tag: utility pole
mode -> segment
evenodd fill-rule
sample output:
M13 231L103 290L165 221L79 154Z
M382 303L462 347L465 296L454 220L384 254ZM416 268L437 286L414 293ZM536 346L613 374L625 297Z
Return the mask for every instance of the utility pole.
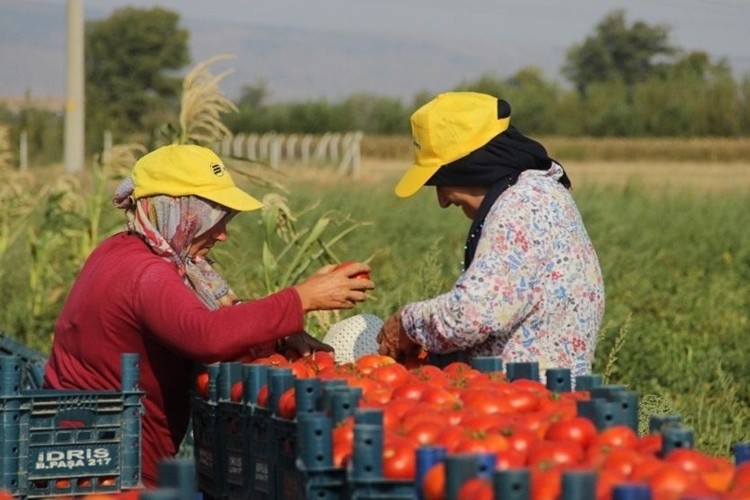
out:
M64 160L66 172L79 172L83 167L84 157L84 43L83 0L67 0L67 49L66 72L66 93L64 131Z

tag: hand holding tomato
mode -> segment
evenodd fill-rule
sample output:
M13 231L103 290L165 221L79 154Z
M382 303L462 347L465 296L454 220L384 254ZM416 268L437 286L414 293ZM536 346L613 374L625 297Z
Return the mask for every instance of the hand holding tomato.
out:
M385 321L376 339L379 345L379 354L390 356L398 361L402 361L406 359L411 359L418 356L421 350L421 346L410 339L407 335L403 327L401 320L401 309Z
M374 283L364 275L369 276L370 267L366 264L358 262L352 262L344 266L329 265L322 268L303 282L294 287L300 297L304 311L347 309L353 308L356 304L367 299L366 292L375 288ZM364 276L354 278L360 275Z
M356 278L369 280L371 279L369 271L360 271L353 274L346 274L351 278ZM350 266L361 263L354 261L346 261L335 266L334 271L347 268L350 268L350 272L352 269Z

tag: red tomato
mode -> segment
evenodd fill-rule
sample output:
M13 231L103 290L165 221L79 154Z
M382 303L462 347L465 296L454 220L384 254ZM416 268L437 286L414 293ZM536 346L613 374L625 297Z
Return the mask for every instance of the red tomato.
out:
M199 373L196 377L195 383L195 387L197 394L206 399L209 397L209 375L207 371L204 371Z
M325 351L315 351L306 358L308 362L312 367L316 374L326 368L335 366L335 358L333 353Z
M445 422L439 421L434 418L429 421L423 421L407 430L405 435L410 439L416 442L418 446L425 446L435 444L445 429L447 425Z
M396 479L413 480L416 473L416 456L413 443L404 438L392 434L384 439L383 456L383 475L385 478Z
M635 470L636 466L644 460L644 456L635 450L630 448L612 448L606 457L602 465L604 469L612 471L629 479Z
M646 435L640 437L635 447L639 452L651 455L655 457L659 456L663 446L662 441L662 437L660 433L655 433Z
M483 500L494 500L494 494L491 483L483 478L475 477L464 482L459 489L456 497L460 499Z
M411 370L410 372L415 379L419 381L432 383L438 385L442 385L446 380L446 375L439 367L432 365L421 365Z
M453 408L460 404L460 401L458 396L445 388L437 386L428 386L421 394L419 401L435 407L448 409Z
M392 396L395 399L405 398L406 399L410 399L414 401L419 401L424 393L429 389L433 388L433 386L425 382L411 382L409 383L405 383L394 389Z
M648 482L652 490L652 500L674 500L679 499L684 492L695 483L699 481L698 477L685 471L675 464L666 463L665 465L651 475Z
M371 373L376 369L380 367L389 365L396 364L396 360L390 356L373 353L369 354L366 354L355 360L354 363L361 374L367 375Z
M492 453L496 454L507 450L509 447L507 439L499 433L489 433L478 431L480 432L471 432L465 433L463 439L457 445L454 450L455 453Z
M294 419L296 415L296 392L294 387L291 387L282 393L278 400L278 415L283 418L290 420Z
M358 278L370 280L370 274L367 272L359 272L349 277L352 278ZM338 264L334 269L334 270L343 269L356 262L356 261L351 260L353 261L348 261Z
M521 452L511 448L501 452L496 455L496 470L503 470L516 469L525 467L527 456L525 452Z
M594 423L587 418L581 416L577 416L566 420L561 420L550 424L545 433L544 438L551 441L572 441L578 444L584 449L588 447L597 434L597 429Z
M387 384L392 388L399 386L406 382L409 378L409 372L403 365L396 363L387 364L375 367L370 373L371 378L380 382Z
M735 468L733 482L735 486L745 486L750 487L750 461L739 463Z
M561 441L557 442L547 441L539 441L534 443L529 451L527 461L530 466L541 466L545 468L553 467L557 465L571 465L580 463L584 457L584 453L582 448L579 444L572 441Z
M533 468L531 472L531 500L559 500L561 492L561 470L556 467L546 469Z
M268 384L264 384L259 390L256 397L256 405L263 407L267 407L268 403L269 393L269 388Z
M233 384L230 390L230 397L231 401L240 402L243 398L243 390L244 388L242 379Z
M591 444L594 445L606 445L614 448L623 447L635 449L638 445L639 439L637 433L627 425L615 425L601 431L596 435Z
M446 499L445 484L446 479L445 474L445 464L441 461L431 467L425 474L422 480L422 491L424 500L442 500Z
M353 431L354 421L354 417L350 416L343 420L332 430L333 465L336 467L342 467L346 466L352 454L353 450L354 435Z

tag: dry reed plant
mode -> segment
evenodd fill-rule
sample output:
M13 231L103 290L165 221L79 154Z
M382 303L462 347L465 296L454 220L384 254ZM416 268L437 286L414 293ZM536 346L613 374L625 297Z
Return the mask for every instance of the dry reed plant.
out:
M194 143L208 146L231 133L221 120L221 114L229 112L236 112L237 108L233 102L225 96L219 87L220 82L234 70L227 70L217 75L213 75L210 70L210 66L217 62L232 58L231 55L220 54L212 57L196 65L184 78L182 90L181 109L179 117L180 133L179 142L183 144L188 143Z

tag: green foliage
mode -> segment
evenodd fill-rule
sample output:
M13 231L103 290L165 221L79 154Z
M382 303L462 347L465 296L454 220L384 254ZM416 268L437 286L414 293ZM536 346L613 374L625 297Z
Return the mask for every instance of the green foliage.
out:
M90 151L100 150L102 130L110 129L118 138L127 138L134 132L151 131L175 114L181 79L171 74L174 70L182 69L189 61L188 44L188 31L178 26L179 17L177 13L160 8L138 9L129 7L117 10L107 19L87 22L85 42L86 102L87 142Z
M620 81L630 90L634 84L650 79L660 66L657 61L660 56L671 56L675 50L669 43L669 27L665 25L650 26L640 20L629 27L626 23L624 10L614 10L595 26L594 33L586 38L583 43L575 45L568 50L563 72L581 94L585 94L592 83Z

